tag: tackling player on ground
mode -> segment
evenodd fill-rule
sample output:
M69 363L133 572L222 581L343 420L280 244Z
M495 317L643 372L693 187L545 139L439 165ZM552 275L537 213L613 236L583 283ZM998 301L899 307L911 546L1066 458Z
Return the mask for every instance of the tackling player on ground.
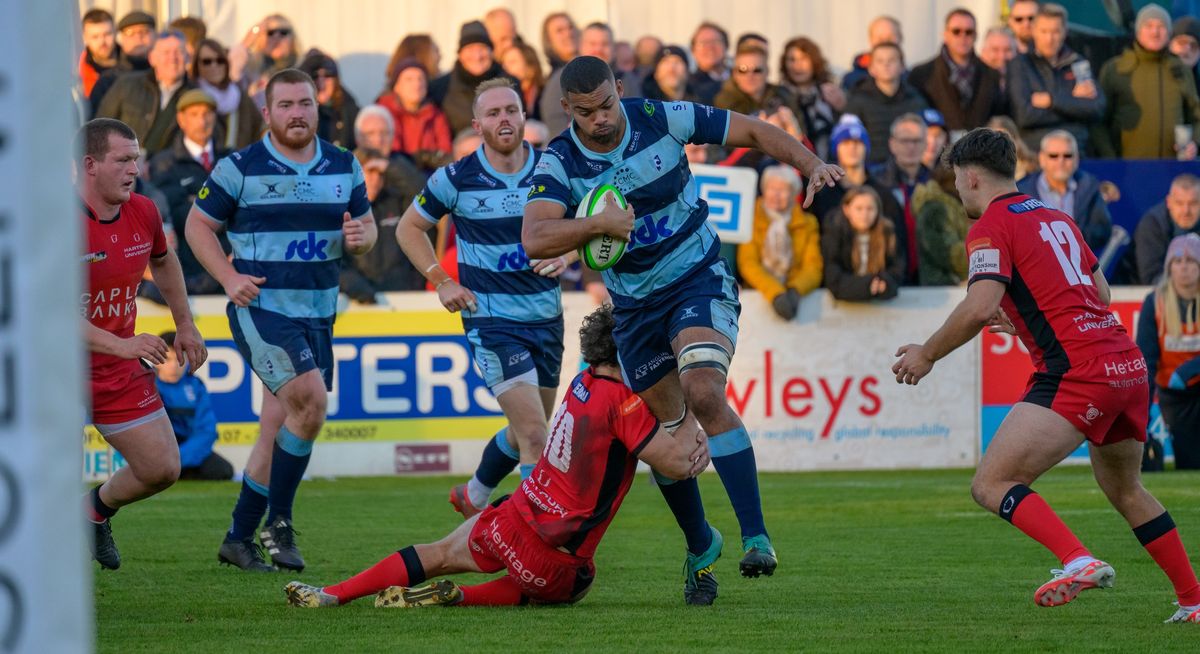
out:
M799 168L810 180L805 206L820 188L834 183L843 174L840 168L824 163L789 134L767 123L732 112L688 102L621 99L622 87L605 61L587 56L573 59L562 72L563 108L574 117L570 128L551 142L538 167L525 211L523 242L530 257L550 257L574 250L603 233L629 241L629 251L602 276L614 302L615 336L625 380L671 433L677 430L686 439L701 427L708 433L712 459L740 523L744 556L740 565L743 576L771 575L778 563L763 520L752 442L742 422L725 400L726 375L736 343L740 310L735 279L718 254L720 244L683 153L685 142L755 148L786 164ZM684 595L690 604L711 604L717 595L711 567L721 552L721 535L707 525L695 480L673 483L663 478L661 489L684 533L688 548ZM631 208L623 211L613 203L598 215L577 221L570 212L591 189L609 182L623 193Z
M528 476L543 447L559 381L563 349L562 296L557 278L570 262L564 256L531 262L521 245L522 211L539 153L523 140L525 120L520 97L506 77L481 83L475 91L472 125L484 141L474 153L436 171L397 224L396 238L413 265L433 284L445 309L462 313L462 323L476 363L509 423L488 442L474 477L451 490L450 502L467 518L484 509L495 486L520 463L522 479ZM440 268L427 233L447 213L454 215L461 285Z
M177 480L180 470L179 450L171 425L156 388L154 369L146 363L164 363L169 349L162 339L152 334L135 334L137 290L148 267L172 314L177 333L174 348L179 361L186 361L193 371L205 363L207 352L188 307L184 280L178 259L167 243L162 219L151 200L133 192L138 173L139 144L132 128L117 120L100 118L83 125L76 135L77 181L86 236L86 249L82 259L89 283L81 308L91 367L91 417L93 425L128 464L87 494L87 511L93 527L92 554L104 569L117 569L122 561L111 534L110 519L121 507L165 490Z
M351 152L316 137L318 111L314 81L300 70L286 69L273 74L266 87L267 106L262 111L270 129L261 140L219 161L200 192L186 222L186 238L200 262L222 285L230 300L227 310L231 331L239 350L264 385L260 435L249 457L231 526L218 552L219 561L252 571L271 571L251 539L266 512L266 527L258 534L276 566L299 571L306 565L295 542L292 518L293 502L325 418L333 370L332 333L343 253L362 254L374 245L377 234L361 167ZM232 262L226 258L216 234L226 229L233 252Z
M1200 587L1171 517L1141 483L1140 470L1148 413L1147 368L1139 350L1108 308L1111 291L1071 217L1015 190L1015 147L1010 137L998 131L977 128L957 142L945 158L956 174L956 186L968 215L978 219L968 231L969 283L967 296L925 344L901 346L893 369L898 383L917 384L938 361L976 336L985 326L1017 335L1029 351L1036 369L1022 398L1003 421L980 462L971 489L974 499L1053 552L1064 566L1034 593L1035 603L1054 607L1071 601L1084 589L1112 587L1115 575L1112 566L1093 557L1044 500L1028 486L1086 441L1097 483L1174 586L1180 607L1166 622L1200 622Z
M639 458L673 479L689 478L704 470L709 461L704 432L694 432L691 441L668 434L636 395L623 383L612 333L614 322L611 308L605 305L584 319L580 332L582 357L591 366L576 377L554 416L547 444L531 475L522 481L516 492L472 517L437 543L405 547L350 579L322 588L292 581L285 589L290 605L314 608L339 605L377 592L376 606L405 607L428 605L514 605L528 603L573 603L583 598L595 577L594 553L631 485ZM495 572L506 569L507 575L475 586L460 586L448 580L412 589L429 578L461 572Z

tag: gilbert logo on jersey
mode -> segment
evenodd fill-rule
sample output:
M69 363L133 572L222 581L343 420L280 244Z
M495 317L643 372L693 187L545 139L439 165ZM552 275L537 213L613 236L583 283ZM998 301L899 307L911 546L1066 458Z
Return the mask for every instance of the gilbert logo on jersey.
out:
M107 253L102 250L94 252L86 253L82 258L83 263L98 263L107 259Z

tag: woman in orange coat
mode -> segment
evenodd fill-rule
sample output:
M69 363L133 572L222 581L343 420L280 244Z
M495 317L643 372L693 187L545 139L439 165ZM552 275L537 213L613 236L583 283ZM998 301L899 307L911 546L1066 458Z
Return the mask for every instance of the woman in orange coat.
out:
M791 320L796 315L801 297L820 286L823 266L818 223L815 217L803 211L796 201L801 182L795 169L777 164L764 170L760 179L762 195L757 203L752 240L738 247L737 258L738 268L745 282L757 290L769 301L777 314L785 320Z
M1200 317L1198 307L1200 296L1200 236L1189 233L1174 238L1168 246L1163 279L1144 302L1138 323L1137 343L1146 360L1152 393L1156 393L1164 422L1171 434L1177 469L1200 469Z

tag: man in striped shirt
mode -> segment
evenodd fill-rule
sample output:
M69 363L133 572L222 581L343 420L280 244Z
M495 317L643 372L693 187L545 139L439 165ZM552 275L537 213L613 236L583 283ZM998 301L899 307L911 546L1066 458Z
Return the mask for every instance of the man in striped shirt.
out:
M477 366L509 422L487 444L478 469L470 481L451 490L450 502L467 519L484 509L495 486L520 463L522 479L529 476L547 439L547 425L558 385L563 349L562 295L557 278L570 262L564 256L532 261L521 246L523 211L533 173L541 155L523 140L525 118L519 94L505 78L480 83L475 92L472 124L484 140L478 150L436 171L404 215L397 228L397 239L412 263L426 275L447 310L462 313L463 326ZM455 280L439 267L426 234L445 214L452 214L456 231L459 279Z
M314 82L306 73L291 68L274 74L266 87L268 134L261 140L219 162L200 191L187 221L186 238L197 258L222 285L230 300L227 310L231 331L240 351L265 386L260 435L246 468L241 493L233 513L233 523L218 554L219 561L247 570L273 571L252 539L265 511L268 523L258 536L277 566L299 571L305 566L294 539L292 504L311 454L312 445L323 425L333 372L332 333L343 252L362 255L374 245L377 234L361 167L351 152L315 137L318 116ZM216 234L225 229L233 250L232 262L223 254Z

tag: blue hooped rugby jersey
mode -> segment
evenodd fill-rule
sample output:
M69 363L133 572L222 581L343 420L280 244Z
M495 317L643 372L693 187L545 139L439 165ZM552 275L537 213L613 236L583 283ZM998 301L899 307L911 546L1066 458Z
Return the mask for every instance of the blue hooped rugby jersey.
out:
M525 200L529 192L531 177L541 153L526 144L528 159L521 170L511 174L500 173L491 166L484 155L482 145L473 153L436 171L414 201L417 211L428 220L436 222L447 213L452 214L456 228L460 282L477 296L477 312L463 311L463 327L468 330L476 327L509 323L524 325L558 319L562 312L560 280L537 275L532 269L520 240Z
M303 165L283 157L267 136L219 161L198 194L195 205L203 214L225 226L233 254L233 265L237 272L267 278L251 306L309 322L313 327L330 326L335 318L343 245L342 224L345 211L358 220L370 211L362 168L350 151L317 138L314 158Z
M707 223L709 205L701 198L684 153L683 144L723 144L728 134L729 115L728 111L690 102L665 102L636 98L621 100L621 109L626 119L626 129L620 146L606 154L594 152L581 145L573 126L551 141L535 172L528 200L549 200L566 206L568 219L574 217L576 207L590 189L609 182L617 187L634 209L635 225L628 251L615 266L602 274L617 308L635 307L654 293L717 259L720 242L716 233Z

